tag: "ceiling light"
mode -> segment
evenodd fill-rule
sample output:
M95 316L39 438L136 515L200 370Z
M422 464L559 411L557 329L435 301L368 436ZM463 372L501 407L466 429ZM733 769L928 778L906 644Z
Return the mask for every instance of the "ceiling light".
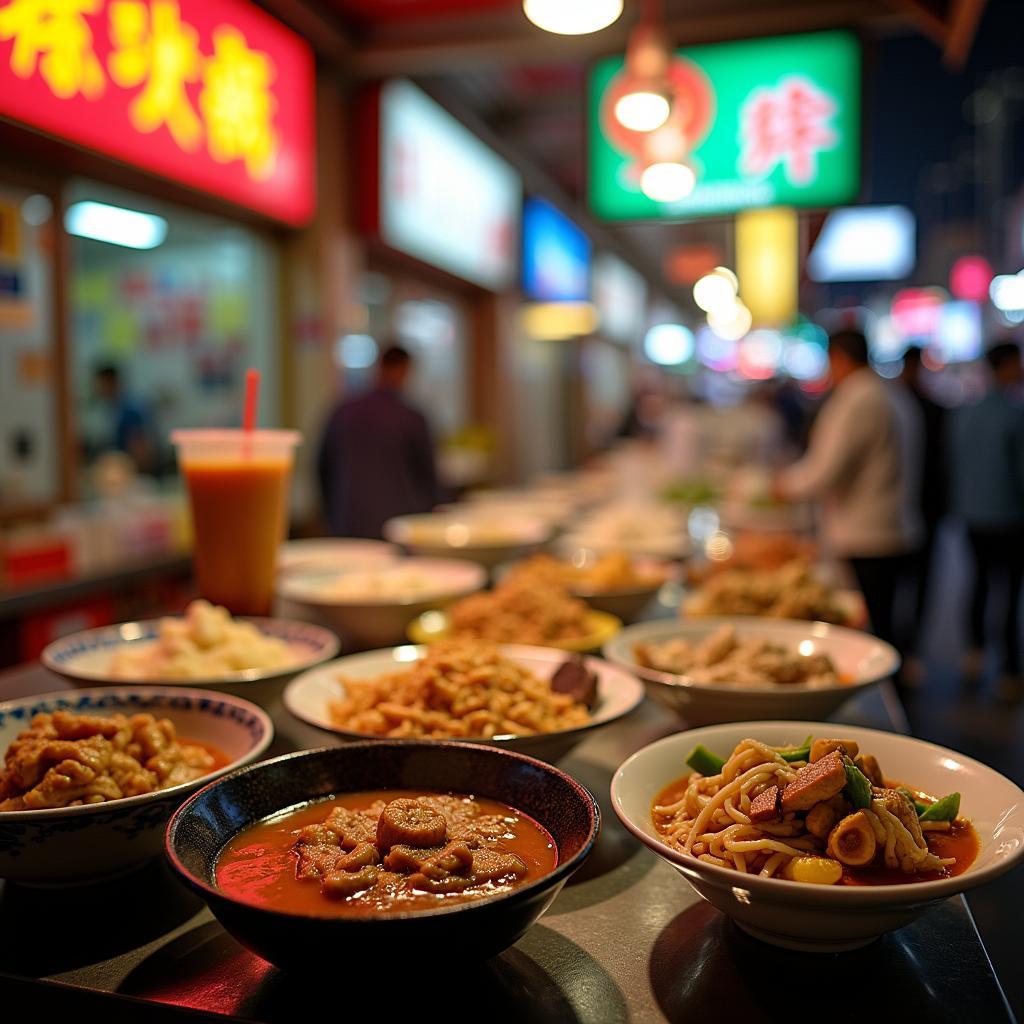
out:
M640 181L641 189L648 198L658 202L671 202L683 199L692 191L696 183L696 177L693 171L688 165L678 162L659 162L648 165L642 173Z
M596 32L607 27L618 19L623 9L623 0L523 0L523 10L529 20L544 30L561 35L580 35Z
M144 250L156 248L165 241L168 229L168 222L163 217L92 201L73 203L66 211L64 221L65 230L70 234L135 249Z
M707 318L709 326L721 337L727 340L737 340L745 336L749 331L752 325L752 316L749 309L742 302L737 299L731 308L722 311L710 312Z
M644 353L652 363L668 366L676 365L686 362L693 355L695 347L694 337L691 331L683 325L670 323L663 323L651 327L644 338Z
M732 307L736 299L738 288L738 282L734 273L725 267L716 267L712 272L700 278L695 284L693 290L693 298L698 307L706 312L710 312Z
M620 96L614 107L614 114L619 123L626 129L637 132L650 132L662 126L667 120L672 109L668 97L660 91L642 89L638 89Z

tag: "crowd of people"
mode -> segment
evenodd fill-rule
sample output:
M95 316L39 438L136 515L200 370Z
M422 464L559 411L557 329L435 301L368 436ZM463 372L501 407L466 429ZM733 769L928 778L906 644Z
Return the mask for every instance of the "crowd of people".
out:
M1007 340L988 349L989 387L981 402L950 410L930 396L919 348L908 349L900 378L886 381L871 367L867 340L861 332L847 329L832 334L828 345L831 391L815 418L803 454L775 476L774 489L779 500L816 502L824 548L848 564L863 594L873 631L904 653L903 683L913 685L921 680L922 629L931 587L941 584L932 571L940 525L954 515L965 527L974 570L965 671L970 678L979 673L988 639L998 647L1001 694L1022 695L1019 602L1024 570L1024 379L1019 346ZM319 448L318 471L324 514L330 530L338 535L379 538L384 522L393 516L430 510L438 500L438 483L427 419L401 396L413 364L408 352L393 345L382 354L374 388L342 401L330 415ZM996 610L996 591L1004 591L998 627L989 638L987 616Z

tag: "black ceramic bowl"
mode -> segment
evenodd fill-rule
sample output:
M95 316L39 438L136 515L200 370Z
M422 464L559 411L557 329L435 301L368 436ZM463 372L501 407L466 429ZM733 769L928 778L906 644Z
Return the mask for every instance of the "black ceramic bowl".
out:
M451 964L487 958L510 946L538 919L591 850L599 830L599 808L593 796L575 780L550 765L518 753L477 744L406 741L372 741L285 755L238 771L202 789L180 807L168 823L166 853L178 876L204 899L220 922L238 941L264 959L285 969L338 969L340 963L398 957L403 949L418 962L435 959ZM253 906L226 895L215 885L215 864L224 845L240 831L284 809L341 793L378 789L417 789L466 793L499 800L529 815L547 829L558 845L558 865L552 873L507 893L430 911L361 918L330 918L286 913Z

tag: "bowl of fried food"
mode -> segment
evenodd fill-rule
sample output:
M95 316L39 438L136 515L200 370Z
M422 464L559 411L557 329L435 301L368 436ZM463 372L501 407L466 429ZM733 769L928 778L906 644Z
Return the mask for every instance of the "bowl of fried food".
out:
M243 697L265 705L280 695L285 682L301 671L334 657L340 647L336 636L326 628L305 622L273 618L233 618L225 608L195 599L181 616L168 616L158 620L125 623L78 632L50 643L40 657L44 667L78 685L145 683L209 688Z
M648 695L693 725L774 717L816 720L833 713L847 700L891 676L900 666L899 654L890 645L866 633L825 623L739 617L720 617L679 622L666 620L630 625L604 646L605 658L636 673L646 683Z
M613 809L633 835L680 872L697 893L758 939L790 949L832 953L861 947L879 935L905 926L941 901L997 878L1024 860L1024 792L994 770L959 753L907 736L822 722L757 721L707 727L670 736L636 752L616 771L611 788Z
M346 739L393 739L460 740L498 745L550 761L559 760L591 733L626 716L644 699L643 685L629 672L594 657L569 655L552 648L523 645L498 645L485 641L455 638L420 647L406 646L347 656L300 675L287 686L284 705L296 718Z
M383 740L290 754L247 768L200 791L176 812L167 830L166 847L172 870L207 903L226 930L260 957L288 971L338 972L340 954L346 969L359 968L360 978L389 973L387 984L395 981L393 960L381 951L401 949L442 976L468 969L507 948L535 923L593 847L599 828L598 804L582 785L552 766L511 751L469 743ZM412 992L389 995L387 1018L414 1016L423 999L422 986Z
M160 853L164 827L172 811L190 794L214 778L259 758L273 741L273 727L268 716L255 704L230 695L178 687L136 687L67 691L0 703L0 878L27 884L65 884L89 881L133 868Z
M863 601L859 593L835 588L825 581L813 565L803 559L795 559L774 568L729 568L713 574L691 592L680 607L683 616L689 618L712 616L755 616L828 622L833 624L859 627L864 625L865 614Z
M553 647L564 651L583 652L596 651L621 628L621 620L610 614L592 609L584 600L573 596L565 589L533 579L509 578L500 581L494 589L471 595L454 603L446 609L428 611L411 623L407 634L414 643L428 643L448 637L468 638L503 643L517 643Z
M541 553L507 567L500 574L500 579L524 579L566 590L573 596L583 600L593 609L612 615L625 622L633 621L655 597L661 588L676 576L671 564L663 560L631 556L620 550L601 555L586 549L581 549L562 559Z

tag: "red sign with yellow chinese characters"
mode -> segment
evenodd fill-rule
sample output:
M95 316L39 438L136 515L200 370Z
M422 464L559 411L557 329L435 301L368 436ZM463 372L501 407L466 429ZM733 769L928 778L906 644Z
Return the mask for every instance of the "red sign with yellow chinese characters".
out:
M219 196L291 224L302 224L312 215L315 202L314 64L311 49L302 39L267 14L243 0L0 0L0 114L176 181Z

